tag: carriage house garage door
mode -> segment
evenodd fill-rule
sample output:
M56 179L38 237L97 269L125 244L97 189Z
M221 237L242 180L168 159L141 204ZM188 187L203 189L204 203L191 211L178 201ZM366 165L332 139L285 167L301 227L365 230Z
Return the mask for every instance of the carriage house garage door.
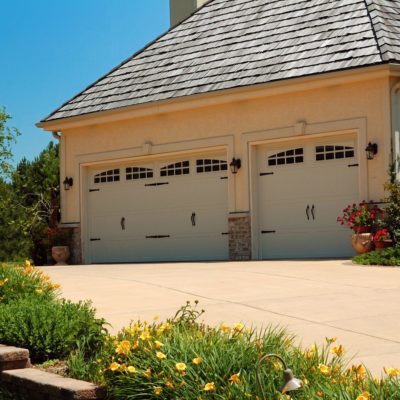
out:
M214 155L117 165L105 168L90 169L89 174L87 214L88 218L88 245L91 263L191 260L220 260L228 258L227 187L227 168L226 157L219 155Z
M326 139L294 142L259 148L257 153L258 213L259 223L258 230L260 258L292 258L347 257L353 255L349 230L339 225L336 220L346 205L359 200L358 167L355 140L345 140L338 138Z

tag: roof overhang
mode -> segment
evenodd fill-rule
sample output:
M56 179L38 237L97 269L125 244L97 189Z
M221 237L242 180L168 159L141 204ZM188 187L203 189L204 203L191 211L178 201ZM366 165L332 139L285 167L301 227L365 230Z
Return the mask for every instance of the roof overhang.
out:
M368 67L364 67L285 80L212 92L131 106L65 118L39 122L36 126L46 131L60 131L80 127L114 122L129 119L169 113L239 101L249 100L257 98L315 89L393 76L400 77L400 64L382 64Z

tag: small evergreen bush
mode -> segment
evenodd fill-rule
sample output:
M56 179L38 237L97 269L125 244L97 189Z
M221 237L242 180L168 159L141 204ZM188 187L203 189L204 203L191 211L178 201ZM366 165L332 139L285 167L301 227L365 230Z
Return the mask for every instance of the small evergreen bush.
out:
M11 301L6 304L0 304L0 343L29 349L32 361L39 362L57 358L64 359L79 346L85 349L85 354L93 352L99 347L104 340L106 332L104 327L106 321L95 318L95 311L88 302L73 303L65 300L55 300L32 297L30 298Z
M353 257L352 262L356 264L367 265L395 266L400 266L400 247L399 245L396 247L394 247L383 249L380 251L373 251L366 253Z

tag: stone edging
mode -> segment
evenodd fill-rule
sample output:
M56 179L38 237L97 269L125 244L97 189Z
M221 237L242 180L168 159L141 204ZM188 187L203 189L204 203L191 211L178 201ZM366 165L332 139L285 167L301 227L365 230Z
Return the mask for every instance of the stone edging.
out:
M31 368L30 369L29 350L8 346L0 345L0 386L18 395L20 395L30 400L100 400L105 399L105 391L100 387L88 382L73 379Z

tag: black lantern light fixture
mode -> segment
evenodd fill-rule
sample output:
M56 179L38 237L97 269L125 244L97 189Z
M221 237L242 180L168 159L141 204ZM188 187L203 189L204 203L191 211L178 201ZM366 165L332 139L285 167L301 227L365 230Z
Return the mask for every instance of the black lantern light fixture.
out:
M73 178L71 177L65 177L64 181L63 182L64 188L67 192L73 185Z
M241 161L242 160L233 158L230 164L229 163L230 169L232 174L236 174L241 167Z
M378 151L378 145L375 143L373 143L369 142L365 150L367 155L367 160L372 160L377 153Z
M261 380L261 375L260 371L261 365L266 359L270 358L274 358L279 360L282 364L284 368L283 377L284 375L284 385L280 388L280 392L284 394L288 392L297 390L303 387L302 381L294 377L292 370L288 369L286 364L282 357L276 354L266 354L259 359L257 363L256 377L259 388L262 395L262 399L266 400L265 394Z

